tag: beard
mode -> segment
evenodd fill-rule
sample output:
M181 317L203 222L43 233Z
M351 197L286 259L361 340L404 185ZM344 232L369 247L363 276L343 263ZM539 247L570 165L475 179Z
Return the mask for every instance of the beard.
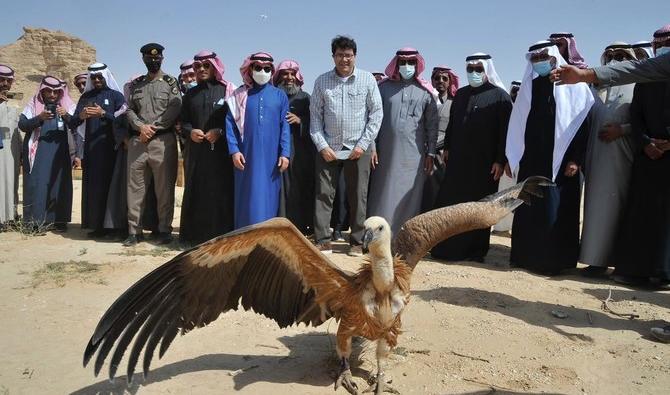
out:
M300 92L301 88L297 85L293 84L289 85L284 82L280 82L278 87L284 91L287 95L288 96L293 96Z

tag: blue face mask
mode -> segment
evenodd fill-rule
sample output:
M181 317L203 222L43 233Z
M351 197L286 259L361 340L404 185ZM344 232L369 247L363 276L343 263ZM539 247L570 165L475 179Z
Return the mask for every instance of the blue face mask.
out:
M553 68L551 64L550 60L543 60L545 61L541 61L534 63L532 63L533 70L538 74L543 77L549 75Z
M485 81L485 73L483 72L470 72L468 73L467 74L467 78L470 85L475 88L481 86Z
M415 67L416 66L407 64L408 65L400 65L398 68L400 76L405 80L409 80L410 79L414 76L415 72Z
M670 53L670 47L667 47L663 46L665 47L660 47L656 49L656 55L657 57L660 56Z
M187 90L195 87L196 85L197 87L197 83L196 81L192 81L187 84L186 85Z

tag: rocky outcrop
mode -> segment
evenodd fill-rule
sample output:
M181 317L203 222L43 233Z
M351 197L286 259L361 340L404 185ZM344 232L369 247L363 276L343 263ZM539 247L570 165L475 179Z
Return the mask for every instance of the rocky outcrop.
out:
M24 27L24 33L16 42L0 47L0 63L9 65L16 71L16 80L11 90L25 94L21 104L27 102L34 93L42 77L48 74L67 81L71 96L76 101L80 95L72 83L72 77L86 70L87 66L94 62L96 58L96 52L95 48L83 40L60 31L52 31L47 29Z

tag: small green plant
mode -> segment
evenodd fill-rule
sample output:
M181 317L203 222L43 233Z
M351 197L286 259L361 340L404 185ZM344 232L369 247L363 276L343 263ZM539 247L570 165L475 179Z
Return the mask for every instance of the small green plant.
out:
M77 280L84 282L88 282L100 284L107 284L101 279L97 278L96 274L99 272L101 265L94 264L87 261L71 261L54 262L48 263L42 268L32 273L32 280L31 285L34 289L43 284L53 284L63 288L68 281Z

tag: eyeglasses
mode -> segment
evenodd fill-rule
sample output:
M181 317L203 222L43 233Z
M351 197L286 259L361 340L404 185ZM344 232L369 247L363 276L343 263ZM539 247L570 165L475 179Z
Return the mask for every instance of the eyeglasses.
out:
M198 70L201 68L208 70L210 69L211 65L209 62L194 62L192 65L192 66L194 70Z
M338 59L344 59L348 60L354 58L355 56L355 54L351 53L336 53L332 56Z
M436 75L435 75L431 78L434 80L439 82L440 81L448 82L449 81L449 77L448 76Z
M104 77L100 74L92 74L90 77L91 80L104 80Z
M416 65L417 61L415 59L403 60L405 59L402 59L398 60L398 65Z
M466 66L466 72L469 73L475 72L482 73L484 72L484 67L482 66L477 66L470 65Z
M269 73L272 71L272 67L270 66L253 65L253 71L260 72L261 70L267 73Z

